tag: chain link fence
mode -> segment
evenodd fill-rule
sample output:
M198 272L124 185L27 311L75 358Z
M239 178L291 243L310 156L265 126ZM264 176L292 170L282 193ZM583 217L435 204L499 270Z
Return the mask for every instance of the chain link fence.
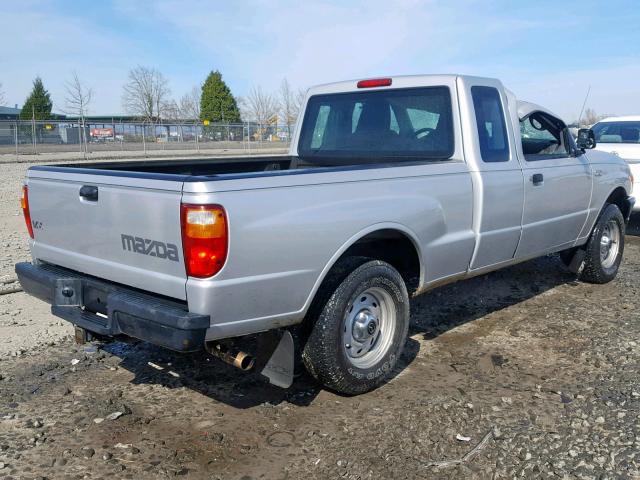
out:
M293 132L293 125L280 125L274 124L264 125L248 122L240 124L216 124L204 125L199 122L161 122L157 123L135 122L105 122L57 120L44 121L24 120L0 120L0 155L6 154L25 155L44 153L67 152L89 153L117 151L128 152L150 152L166 150L183 151L218 150L236 149L249 152L262 149L287 149Z

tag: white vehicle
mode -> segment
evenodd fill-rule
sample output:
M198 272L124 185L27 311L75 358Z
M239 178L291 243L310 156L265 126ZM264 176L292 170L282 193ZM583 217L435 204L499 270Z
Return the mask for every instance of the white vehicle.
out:
M596 140L596 150L612 153L624 159L629 164L634 180L634 186L633 190L636 192L640 191L640 115L628 116L612 117L606 118L596 123L592 128L594 132ZM635 212L640 211L640 205L636 205L633 210Z

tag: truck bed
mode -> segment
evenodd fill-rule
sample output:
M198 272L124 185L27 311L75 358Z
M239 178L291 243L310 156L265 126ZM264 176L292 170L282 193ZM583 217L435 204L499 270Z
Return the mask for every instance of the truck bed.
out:
M279 155L269 156L237 156L195 159L190 158L184 159L131 161L123 160L108 162L44 165L29 167L33 171L41 171L97 175L179 181L209 181L219 179L226 179L259 175L281 175L303 170L307 171L366 169L396 166L401 163L405 165L443 162L446 159L436 159L413 157L380 157L376 158L352 156L341 158L330 158L322 157L302 158L297 156Z
M290 170L298 167L298 162L296 157L280 155L278 156L238 156L218 158L158 160L128 161L65 164L36 167L35 169L55 170L63 167L66 171L75 170L79 173L90 173L94 174L104 171L110 174L114 172L190 176L213 176L226 174L251 173L270 171Z

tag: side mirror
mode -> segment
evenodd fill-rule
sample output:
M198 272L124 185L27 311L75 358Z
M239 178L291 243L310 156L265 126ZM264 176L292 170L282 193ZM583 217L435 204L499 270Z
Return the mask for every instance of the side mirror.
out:
M596 147L596 143L594 131L590 129L579 129L577 138L576 143L578 148L583 149L592 149Z

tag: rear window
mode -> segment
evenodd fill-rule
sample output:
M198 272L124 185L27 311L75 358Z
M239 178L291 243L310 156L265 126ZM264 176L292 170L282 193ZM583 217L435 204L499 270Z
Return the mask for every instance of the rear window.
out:
M640 143L640 121L621 121L619 122L601 122L593 126L592 130L594 131L596 139L596 143L632 143L636 144Z
M339 94L317 95L309 99L301 131L298 152L306 160L332 160L343 163L409 159L449 159L454 151L451 98L448 87L427 87L423 88L367 91Z

